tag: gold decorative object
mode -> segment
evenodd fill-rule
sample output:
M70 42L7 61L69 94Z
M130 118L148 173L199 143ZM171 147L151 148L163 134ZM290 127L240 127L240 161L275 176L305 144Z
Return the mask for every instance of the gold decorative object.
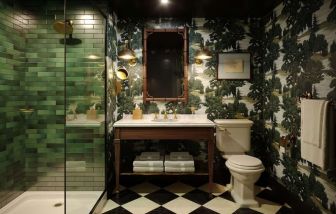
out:
M77 115L76 110L78 106L76 102L74 103L73 103L69 105L69 109L66 115L66 119L67 121L71 121L77 119ZM69 116L69 114L72 114L72 117Z
M97 118L97 113L95 109L89 109L88 111L87 109L86 116L88 120L96 120Z
M136 104L136 108L133 110L132 119L142 119L142 111Z

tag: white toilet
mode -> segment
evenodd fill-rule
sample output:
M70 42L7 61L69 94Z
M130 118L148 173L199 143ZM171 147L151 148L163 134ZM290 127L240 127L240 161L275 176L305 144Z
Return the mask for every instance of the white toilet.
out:
M245 119L215 119L216 129L216 146L222 154L222 157L227 160L225 164L228 168L231 174L231 195L236 202L242 207L260 206L259 205L255 198L254 184L259 178L261 174L265 169L261 161L257 158L244 154L250 150L250 136L251 132L250 130L253 123L252 121Z

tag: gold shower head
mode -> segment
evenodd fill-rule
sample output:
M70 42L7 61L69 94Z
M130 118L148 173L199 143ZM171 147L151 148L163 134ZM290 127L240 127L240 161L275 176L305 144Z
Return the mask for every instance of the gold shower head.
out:
M63 21L55 21L53 25L54 30L59 33L64 34L72 34L73 32L72 22L73 23L71 20L66 20L65 22Z

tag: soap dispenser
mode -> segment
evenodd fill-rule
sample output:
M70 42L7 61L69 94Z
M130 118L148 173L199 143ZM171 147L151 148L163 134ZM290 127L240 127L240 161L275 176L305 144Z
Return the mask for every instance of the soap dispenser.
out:
M136 103L136 106L134 110L133 109L132 119L142 119L142 111L138 105Z

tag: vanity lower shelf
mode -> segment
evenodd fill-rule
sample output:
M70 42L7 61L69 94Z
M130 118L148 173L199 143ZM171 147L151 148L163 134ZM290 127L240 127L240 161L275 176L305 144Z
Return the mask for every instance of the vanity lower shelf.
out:
M213 162L215 138L214 137L214 124L207 119L193 118L189 117L179 123L174 123L164 124L152 122L144 119L139 121L134 121L126 118L116 122L114 125L114 136L113 143L114 147L115 169L116 178L115 182L115 192L120 192L120 176L123 175L176 175L204 175L208 176L209 186L209 192L212 192L213 180ZM202 140L207 143L208 153L208 158L207 163L205 163L206 168L200 167L202 168L195 167L196 171L194 172L135 172L131 169L121 167L120 155L122 140L160 140L158 139L167 140Z
M207 176L208 174L208 172L133 172L129 171L131 172L123 172L119 174L122 175L153 175L183 175L192 175L203 176Z
M127 166L124 165L122 166L123 170L124 171L120 172L120 175L156 175L168 175L177 176L182 175L180 176L187 175L206 176L210 175L209 174L207 166L207 163L203 163L199 161L196 160L195 163L195 171L193 172L164 172L166 171L160 172L134 172L130 166L133 164L129 163L128 162Z

